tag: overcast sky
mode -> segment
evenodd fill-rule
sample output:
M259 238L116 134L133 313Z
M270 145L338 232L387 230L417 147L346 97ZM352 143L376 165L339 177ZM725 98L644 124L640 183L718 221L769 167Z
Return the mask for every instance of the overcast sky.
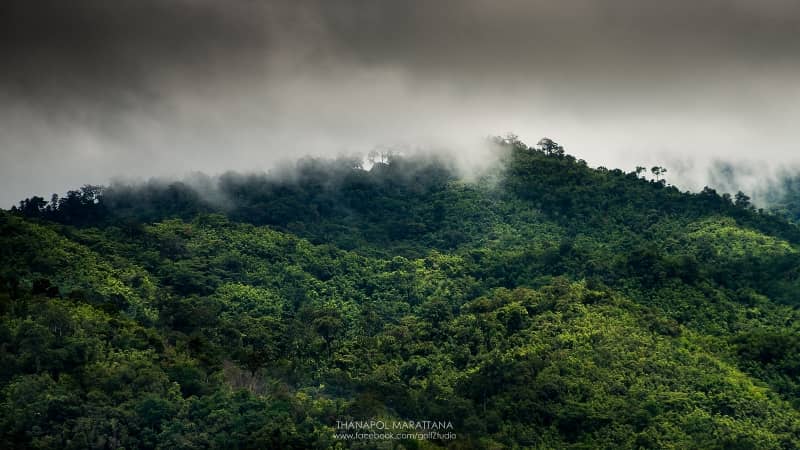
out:
M591 164L630 169L637 165L665 164L672 182L694 190L712 178L705 171L716 158L765 168L794 167L800 152L800 2L793 0L506 0L330 1L92 0L3 0L0 7L0 206L34 194L46 195L89 183L106 183L113 177L180 176L192 171L266 170L278 160L309 154L363 153L378 145L442 147L463 151L465 159L480 159L479 138L513 131L532 144L543 136L551 137Z

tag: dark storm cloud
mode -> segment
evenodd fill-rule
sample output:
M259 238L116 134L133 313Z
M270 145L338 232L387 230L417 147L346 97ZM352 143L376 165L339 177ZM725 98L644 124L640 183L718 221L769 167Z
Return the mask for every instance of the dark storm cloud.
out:
M795 150L800 106L800 3L792 0L745 1L537 0L338 1L84 0L10 0L0 4L0 171L3 205L17 198L118 176L172 175L186 172L263 169L279 159L300 154L364 150L379 144L450 146L465 150L464 159L481 160L470 142L478 136L514 130L528 140L551 134L588 161L611 166L670 161L685 169L682 181L694 188L707 179L705 167L713 158L746 158L757 140L770 142L758 155L786 164Z
M800 39L800 3L790 0L768 0L760 2L741 0L672 1L610 0L485 1L475 0L399 1L390 0L304 1L121 0L112 2L100 0L12 0L3 3L1 30L4 67L3 82L23 91L60 87L91 97L107 94L105 87L146 92L161 77L174 76L188 82L215 76L233 77L230 81L261 74L270 62L287 62L271 59L283 51L304 53L294 63L297 69L323 68L333 63L398 67L420 76L439 76L450 83L481 76L493 83L495 76L523 80L544 75L585 82L593 80L643 83L642 76L670 81L695 74L722 75L719 71L740 66L770 70L796 68Z
M213 2L133 0L111 1L12 0L0 6L0 49L5 68L0 76L5 89L19 96L29 95L37 101L50 102L64 98L92 100L120 99L132 93L147 101L147 95L157 93L159 84L172 74L188 81L209 76L222 65L245 69L248 57L268 48L267 33L261 31L259 17L249 14L247 5L234 2L227 4Z

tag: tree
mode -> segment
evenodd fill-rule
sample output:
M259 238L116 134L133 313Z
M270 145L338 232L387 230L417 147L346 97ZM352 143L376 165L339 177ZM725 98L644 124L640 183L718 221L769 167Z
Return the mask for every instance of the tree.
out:
M239 357L240 362L254 375L264 365L280 358L285 353L285 341L286 325L278 319L270 317L261 317L255 318L247 317L242 320L240 326L242 330L242 348Z
M30 198L23 200L19 202L19 207L14 207L11 211L17 211L23 215L29 217L40 217L45 210L47 203L43 197L38 196L34 196Z
M398 154L393 150L385 148L380 150L374 149L368 152L367 159L370 164L390 164L397 158Z
M318 315L312 322L313 329L322 337L329 357L332 355L332 343L345 324L344 323L338 311L331 309L326 309L318 312Z
M655 177L656 178L656 182L661 183L662 181L666 181L661 178L667 171L667 169L663 167L659 166L652 166L651 171Z
M517 145L521 143L519 136L512 132L508 132L505 137L501 139L503 143L514 145Z
M738 191L735 196L735 200L734 202L735 206L748 209L752 208L752 205L750 201L750 197L745 194L741 191Z
M565 155L565 148L554 141L546 137L544 137L537 143L537 147L546 154L549 155L561 157Z

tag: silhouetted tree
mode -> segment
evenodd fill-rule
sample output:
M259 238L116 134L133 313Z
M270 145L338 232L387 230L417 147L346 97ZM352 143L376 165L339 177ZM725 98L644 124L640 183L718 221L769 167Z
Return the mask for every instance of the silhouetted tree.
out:
M667 169L663 167L659 166L653 166L651 169L652 174L655 176L656 182L660 182L664 181L662 177L667 171Z
M750 197L745 194L739 190L735 196L735 200L734 202L735 206L745 208L751 208L752 206L750 201Z
M544 136L537 144L538 148L546 154L560 157L565 155L564 147L560 145L554 141Z

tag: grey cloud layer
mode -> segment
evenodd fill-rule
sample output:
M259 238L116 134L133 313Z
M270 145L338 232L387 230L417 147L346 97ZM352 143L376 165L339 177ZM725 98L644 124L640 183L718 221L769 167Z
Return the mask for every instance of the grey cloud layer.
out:
M1 203L6 204L23 196L58 191L87 182L104 182L114 176L174 175L190 171L259 170L300 154L364 150L383 143L464 148L465 158L481 159L473 140L483 135L513 130L529 141L548 134L561 140L568 149L596 164L629 166L674 160L683 170L686 187L702 184L707 162L719 157L752 158L752 143L761 140L758 156L788 164L797 148L794 126L800 118L800 2L785 0L636 1L632 0L502 1L289 1L133 0L9 1L0 6L0 155Z

